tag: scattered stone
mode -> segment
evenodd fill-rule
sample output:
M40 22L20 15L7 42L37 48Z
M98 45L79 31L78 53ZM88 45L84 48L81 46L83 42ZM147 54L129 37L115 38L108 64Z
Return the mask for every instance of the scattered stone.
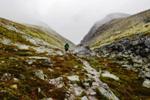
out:
M18 49L24 50L28 50L30 46L28 45L23 44L19 43L15 43L14 45L18 47Z
M74 55L75 54L76 54L80 56L84 55L85 56L94 56L95 55L94 51L93 53L91 49L90 51L90 48L87 46L80 45L76 46L76 48L72 51Z
M79 78L79 76L75 75L71 76L67 76L68 80L75 82L76 81L80 81Z
M84 96L80 99L83 100L90 100L85 96Z
M43 40L35 37L33 37L29 35L24 35L23 38L24 38L31 43L37 46L49 46L49 44Z
M1 64L4 64L5 62L6 61L1 61Z
M117 81L119 80L119 76L118 78L116 75L109 73L111 72L105 71L101 74L103 76L101 77L106 77L111 78Z
M96 94L96 92L91 88L90 88L85 92L91 96L95 96Z
M47 69L51 72L54 72L54 70L50 68Z
M86 82L85 82L82 84L86 87L90 87L90 83Z
M19 79L17 78L13 78L13 81L16 83L20 82L19 81Z
M52 66L52 61L51 63L50 59L46 59L42 61L42 65L47 66Z
M35 59L39 60L44 59L50 59L46 57L34 56L28 57L30 59Z
M145 79L145 81L143 83L143 87L150 88L150 80L149 79Z
M41 91L41 88L39 86L38 88L38 93L42 92Z
M35 71L35 76L43 80L44 80L46 76L43 72L42 70L39 70Z
M18 75L20 76L20 79L24 80L25 78L26 77L22 74Z
M12 75L9 73L4 73L1 78L1 81L7 81L12 79Z
M52 60L51 62L50 58L46 57L32 56L27 58L29 59L25 61L30 65L34 63L35 62L37 62L44 66L52 66Z
M11 87L9 88L16 89L18 88L17 84L14 84L10 86Z
M2 42L2 44L9 45L13 44L12 43L12 41L11 40L6 38L2 38L2 41L0 38L0 42Z
M150 78L150 72L146 72L145 75L145 77Z
M57 77L59 78L51 79L49 80L49 84L51 84L57 87L58 88L62 88L64 86L63 77Z
M35 60L26 60L26 62L30 65L31 65L35 62L37 61Z
M62 51L56 51L56 54L61 56L64 55Z
M55 100L51 98L42 98L44 99L40 99L43 100Z
M150 47L150 38L149 38L145 40L145 44L149 49Z
M81 96L82 92L83 94L83 89L81 87L77 86L75 88L74 86L74 91L76 96Z

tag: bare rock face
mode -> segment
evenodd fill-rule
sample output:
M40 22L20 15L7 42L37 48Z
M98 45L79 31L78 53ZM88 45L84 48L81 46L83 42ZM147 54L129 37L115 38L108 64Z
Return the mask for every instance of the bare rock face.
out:
M115 42L96 49L95 50L99 55L103 57L107 57L113 59L119 64L128 69L131 69L135 71L140 72L139 75L141 77L148 79L150 78L150 73L149 75L150 69L150 48L149 44L150 36L149 34L146 35L142 34L138 34L140 35L135 35L135 36L122 39L123 40L115 41Z
M73 53L81 56L94 56L96 54L87 46L80 45L76 46L76 47L73 51Z

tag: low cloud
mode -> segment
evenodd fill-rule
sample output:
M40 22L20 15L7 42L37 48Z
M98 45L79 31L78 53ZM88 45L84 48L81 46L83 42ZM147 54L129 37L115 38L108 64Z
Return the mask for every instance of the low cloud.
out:
M45 23L55 30L63 36L67 38L76 43L79 43L80 41L83 37L89 30L95 22L101 19L108 14L116 12L121 12L130 14L134 14L147 9L150 9L150 0L0 0L0 17L8 18L9 19L32 24L42 23L40 22Z

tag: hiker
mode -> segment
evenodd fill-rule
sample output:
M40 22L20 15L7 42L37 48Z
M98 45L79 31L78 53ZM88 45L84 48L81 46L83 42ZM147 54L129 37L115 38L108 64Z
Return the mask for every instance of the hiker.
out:
M67 52L69 49L69 44L67 42L64 46L65 51Z

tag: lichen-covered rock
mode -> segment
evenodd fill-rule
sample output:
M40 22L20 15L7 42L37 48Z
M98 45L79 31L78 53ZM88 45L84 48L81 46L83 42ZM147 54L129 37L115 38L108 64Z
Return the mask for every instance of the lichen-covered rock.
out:
M80 99L83 100L90 100L85 96L84 96Z
M96 54L91 50L90 49L88 46L85 46L79 45L75 48L74 48L73 52L72 50L73 53L78 55L81 56L94 56Z
M18 83L19 81L19 79L17 78L13 78L14 83Z
M102 72L101 76L104 77L112 78L113 79L117 81L119 80L119 76L118 78L116 75L109 73L111 72L105 71L103 72Z
M39 78L40 79L44 80L46 76L43 72L42 70L38 70L36 71L35 72L35 76Z
M42 98L44 99L40 99L43 100L53 100L53 98Z
M49 83L57 87L58 88L62 88L64 86L63 77L57 77L59 78L51 79L50 78Z
M71 82L80 81L79 78L79 76L75 75L71 75L73 76L67 76L68 80L73 81Z
M42 65L43 66L47 66L48 67L52 66L53 63L52 62L50 59L51 58L37 56L30 56L32 57L27 57L29 58L25 61L30 65L34 63L38 63Z
M12 74L8 73L4 73L1 78L0 80L3 81L7 81L12 79Z
M145 79L143 83L143 86L147 88L150 88L150 80L149 79Z
M9 87L16 90L17 88L18 90L18 85L16 84L14 84Z

